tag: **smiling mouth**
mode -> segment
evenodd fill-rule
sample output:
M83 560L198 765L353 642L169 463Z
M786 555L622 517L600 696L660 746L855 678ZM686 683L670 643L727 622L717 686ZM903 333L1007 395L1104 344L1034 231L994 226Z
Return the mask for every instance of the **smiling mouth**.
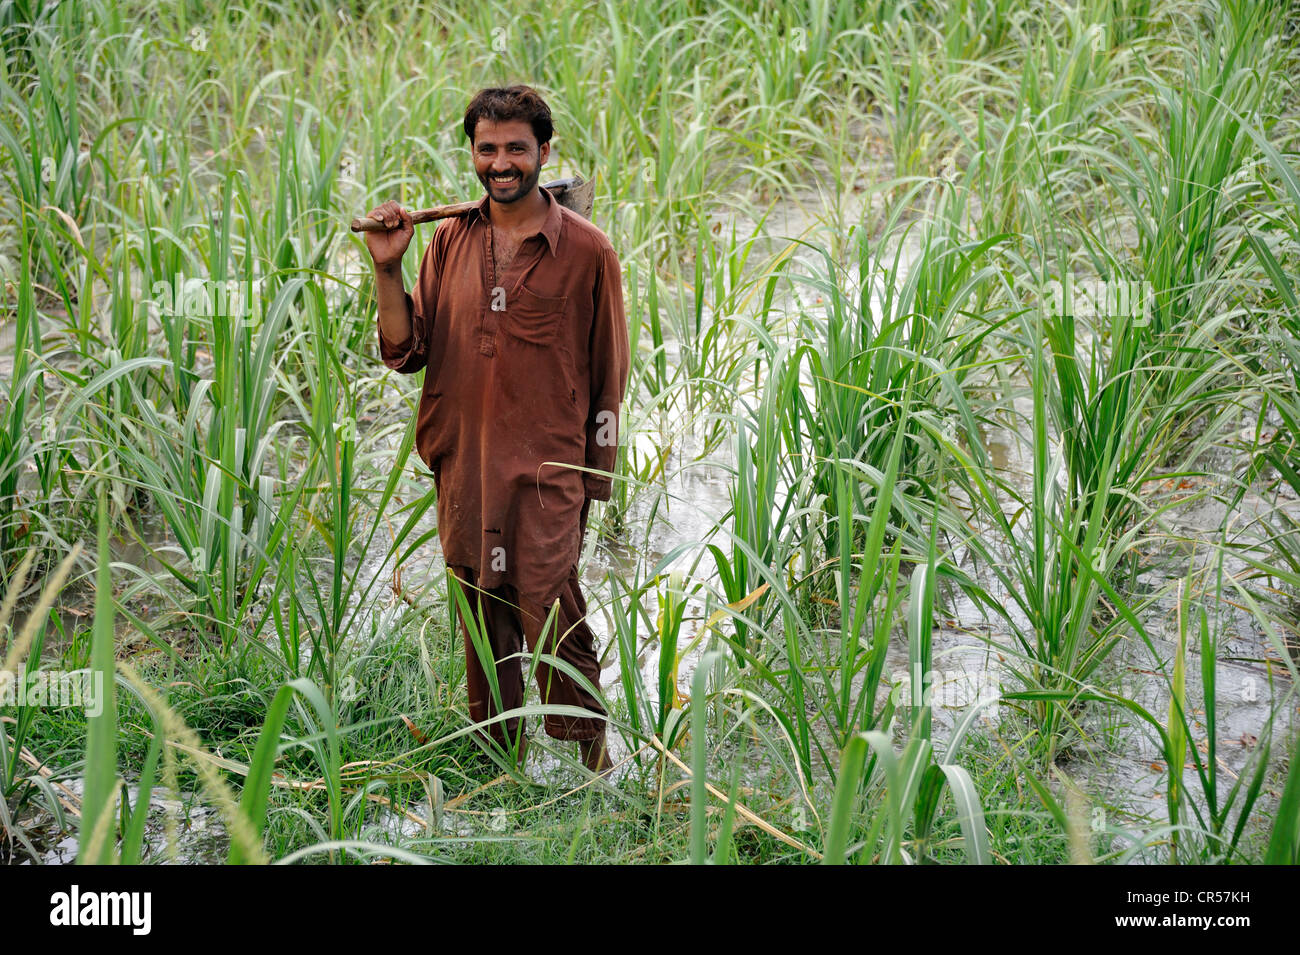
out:
M519 174L509 174L504 176L492 175L488 177L489 181L495 184L504 185L508 185L512 183L517 182L520 178Z

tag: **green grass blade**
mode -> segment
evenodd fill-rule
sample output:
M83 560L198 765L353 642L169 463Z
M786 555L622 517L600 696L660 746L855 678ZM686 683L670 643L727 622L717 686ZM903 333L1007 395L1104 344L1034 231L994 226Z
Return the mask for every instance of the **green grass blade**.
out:
M294 685L282 686L277 692L269 708L250 763L240 802L240 810L248 820L254 835L261 836L265 823L267 803L271 786L271 778L279 748L280 734L293 697ZM237 842L233 841L227 860L228 864L243 864L246 860Z
M93 626L91 660L92 681L102 681L103 698L96 713L88 717L83 803L78 858L79 864L107 864L114 855L115 839L109 838L104 840L94 858L89 857L91 836L101 817L114 812L113 800L117 789L117 715L114 672L114 605L108 545L109 538L107 492L101 482L98 503L98 536L95 611Z
M968 772L962 767L952 764L944 764L939 767L946 776L958 813L958 821L964 837L968 862L977 865L986 865L992 863L983 811L979 794Z
M866 734L858 733L852 736L842 753L834 795L823 863L827 865L841 865L846 863L846 850L864 765L869 747L869 742Z

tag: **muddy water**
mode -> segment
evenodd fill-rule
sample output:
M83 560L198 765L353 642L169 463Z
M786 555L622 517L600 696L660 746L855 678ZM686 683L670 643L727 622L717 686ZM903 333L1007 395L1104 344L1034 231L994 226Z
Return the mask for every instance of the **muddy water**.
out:
M0 322L0 378L11 379L13 374L15 359L15 347L17 335L17 320L9 319Z
M199 798L191 794L184 800L177 800L172 792L164 787L156 787L149 794L149 811L142 848L142 862L173 861L184 864L219 864L225 861L229 848L229 837L216 809L202 804ZM72 864L76 861L79 839L74 831L67 834L43 853L42 862L48 865ZM169 818L175 827L175 860L166 840ZM127 785L130 805L136 806L140 791L138 785L132 783ZM70 779L64 785L79 798L82 792L82 780Z
M1118 692L1143 706L1164 725L1169 725L1173 661L1178 651L1179 589L1191 574L1195 607L1205 604L1218 649L1215 667L1216 697L1217 782L1221 801L1241 774L1253 769L1273 709L1282 704L1274 730L1277 740L1292 738L1298 721L1293 686L1281 651L1269 640L1257 617L1243 608L1241 596L1226 584L1222 600L1213 598L1215 546L1228 515L1223 500L1233 492L1230 476L1240 468L1224 452L1212 452L1200 465L1208 477L1171 480L1162 485L1163 498L1185 501L1138 541L1144 569L1126 589L1137 595L1132 606L1151 603L1137 613L1152 641L1150 648L1137 634L1126 635L1092 680L1095 686ZM1073 778L1091 798L1091 826L1112 833L1111 845L1116 852L1140 843L1143 837L1167 821L1168 771L1154 728L1117 706L1091 703L1080 720L1085 737L1056 767ZM959 651L998 673L1006 689L1018 688L1008 665L1016 661L1015 649L1002 621L987 620L974 603L958 594L948 610L952 619L934 635L936 654ZM1186 689L1193 742L1205 760L1208 729L1202 680L1198 628L1191 624L1185 658ZM996 464L1019 476L1018 489L1026 491L1033 464L1015 432L983 435ZM1271 512L1276 503L1249 493L1236 510L1234 524L1248 529L1229 538L1237 545L1259 545L1263 534L1255 521ZM1188 798L1204 808L1205 802L1190 753L1183 774ZM1004 650L1002 660L979 659L979 640L969 636L981 632ZM1230 555L1224 561L1224 574L1244 577L1249 565ZM976 572L974 576L997 596L1001 596L990 572ZM1163 861L1163 850L1151 850L1135 861ZM1265 789L1264 803L1278 794ZM1275 748L1271 759L1276 763L1283 753ZM972 625L954 630L952 623Z
M1232 491L1212 470L1209 478L1177 481L1179 493L1198 496L1176 512L1167 530L1146 547L1152 568L1138 577L1137 589L1149 589L1156 599L1142 617L1154 643L1154 653L1137 637L1125 638L1110 671L1120 692L1135 700L1165 724L1169 719L1173 662L1178 652L1180 589L1191 576L1192 594L1210 591L1192 604L1204 603L1217 647L1215 674L1217 773L1220 801L1242 774L1254 770L1272 710L1280 706L1273 729L1276 744L1271 761L1282 759L1286 740L1293 739L1297 724L1296 697L1283 652L1270 641L1256 617L1245 609L1241 595L1226 582L1221 600L1214 599L1216 557L1211 548L1228 515L1221 499ZM1089 722L1097 728L1099 740L1092 759L1081 759L1075 770L1102 805L1127 807L1140 830L1167 821L1165 798L1169 775L1155 733L1147 724L1115 712L1097 712ZM1186 688L1193 742L1205 760L1208 730L1197 619L1189 621L1185 660ZM1273 502L1248 493L1235 512L1237 525L1247 525L1274 509ZM1205 802L1190 753L1184 768L1184 785L1199 805ZM1249 565L1231 554L1223 562L1224 574L1244 579ZM1281 789L1269 782L1261 801L1267 806ZM1259 543L1258 529L1253 535L1236 535L1235 543Z

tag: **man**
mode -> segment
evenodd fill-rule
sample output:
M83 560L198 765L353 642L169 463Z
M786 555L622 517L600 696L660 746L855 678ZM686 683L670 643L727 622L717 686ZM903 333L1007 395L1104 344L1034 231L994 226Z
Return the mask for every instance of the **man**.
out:
M599 667L576 568L591 500L609 500L617 447L618 416L630 362L619 261L605 234L538 187L552 132L551 112L540 96L527 86L482 90L470 102L464 121L477 174L488 194L470 213L443 221L426 249L413 294L405 291L400 264L415 229L408 212L390 200L368 213L391 230L365 234L375 266L381 358L400 374L426 370L417 420L416 449L436 478L440 538L448 568L462 584L471 607L482 601L482 622L492 649L503 710L523 705L522 661L504 659L526 647L533 653L554 600L560 609L543 650L570 664L599 690ZM545 729L554 739L577 740L584 765L596 772L610 768L602 703L561 668L542 665L536 674L544 703L582 707L593 716L547 715ZM488 677L463 622L471 718L478 723L496 715ZM491 724L491 736L500 744L523 737L522 721Z

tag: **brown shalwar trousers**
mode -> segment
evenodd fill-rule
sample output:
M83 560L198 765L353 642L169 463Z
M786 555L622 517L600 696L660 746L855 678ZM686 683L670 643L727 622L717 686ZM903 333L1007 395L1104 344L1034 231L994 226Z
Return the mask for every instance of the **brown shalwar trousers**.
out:
M482 621L496 664L496 675L503 712L524 706L524 660L518 656L526 643L529 654L535 653L550 607L522 597L512 585L478 591L473 569L454 565L449 568L461 582L468 603L477 615L481 600ZM586 621L587 609L575 564L559 597L559 610L542 651L568 663L599 690L600 674L594 635ZM578 706L594 713L590 718L547 714L544 726L549 736L562 740L590 740L604 731L606 710L600 701L567 674L543 661L537 663L536 678L543 704ZM463 619L461 629L466 657L470 719L477 723L497 715L488 678ZM524 719L509 719L487 727L493 740L503 746L524 736ZM583 532L589 502L585 501L582 511Z

